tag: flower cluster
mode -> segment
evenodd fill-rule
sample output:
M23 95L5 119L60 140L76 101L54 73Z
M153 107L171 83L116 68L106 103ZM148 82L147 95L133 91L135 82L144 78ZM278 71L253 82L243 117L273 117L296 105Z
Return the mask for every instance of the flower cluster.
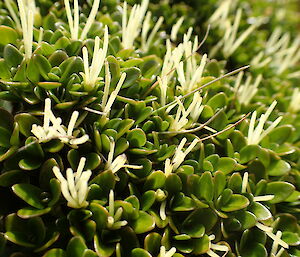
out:
M53 113L51 109L51 102L50 98L45 99L44 118L44 122L43 126L38 125L33 123L31 131L37 138L40 143L44 143L49 141L53 139L58 139L64 143L69 144L73 147L77 147L77 145L82 144L88 141L90 136L84 135L78 138L75 137L77 133L73 134L74 128L79 115L78 111L73 112L67 128L62 124L62 118L56 118Z

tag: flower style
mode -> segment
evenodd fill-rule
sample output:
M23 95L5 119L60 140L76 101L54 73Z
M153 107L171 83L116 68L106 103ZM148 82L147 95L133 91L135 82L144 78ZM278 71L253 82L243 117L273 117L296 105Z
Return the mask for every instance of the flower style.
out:
M108 28L109 27L105 26L104 37L103 48L100 48L100 38L97 36L95 39L95 43L93 55L92 62L90 66L89 65L88 51L86 47L83 47L82 51L83 53L84 69L84 73L80 73L83 78L84 82L85 90L90 91L94 89L95 85L99 79L98 77L100 73L104 63L106 56L108 48Z
M152 16L150 11L148 11L144 21L143 24L142 29L141 40L142 45L141 49L146 52L147 51L148 51L152 43L164 20L163 16L162 18L161 16L157 21L148 38L147 37L148 34L150 29L151 20Z
M223 50L223 53L226 58L230 57L247 38L248 37L253 33L255 29L261 25L262 21L261 19L255 19L253 24L252 24L244 31L238 36L237 36L241 19L242 15L242 9L238 8L233 24L229 19L225 19L222 23L219 24L220 29L224 30L224 35L222 40L214 47L210 53L210 57L214 56L221 47L223 47L222 52Z
M238 76L237 81L235 85L235 90L237 98L241 104L248 105L257 92L258 91L258 87L262 80L262 76L261 74L257 76L253 84L252 81L252 76L250 75L248 75L244 84L241 84L241 80L243 76L244 72L240 72Z
M109 94L110 90L109 89L111 80L111 76L108 63L105 63L105 74L106 72L105 79L104 93L103 95L101 105L103 112L105 116L109 116L109 114L111 110L111 108L120 90L123 85L126 78L126 74L125 72L121 74L121 76L115 89L111 92L110 97Z
M175 22L177 23L173 25L171 31L171 35L170 37L173 42L176 41L178 32L180 28L184 21L184 17L182 16L183 17L179 18L177 22Z
M257 196L253 197L253 201L256 202L269 201L273 199L274 197L274 195L264 195L262 196ZM248 180L249 176L248 172L245 172L243 176L242 185L242 193L248 192L247 191L248 185Z
M198 47L198 37L195 37L195 39L193 43L188 39L190 39L190 35L192 30L190 29L187 34L184 35L183 47L186 60L186 67L184 67L184 64L182 60L177 67L178 80L181 86L179 87L182 92L184 93L188 93L192 91L197 83L199 82L202 77L207 60L207 54L204 54L201 59L200 65L197 65L197 61L194 55L197 51Z
M173 157L172 162L168 157L165 162L165 167L164 171L166 176L168 176L174 171L181 165L185 158L193 149L199 141L198 139L194 139L187 149L184 151L182 151L183 148L187 141L187 139L185 138L183 138L177 148Z
M128 222L126 221L120 221L123 211L122 207L119 207L115 213L114 200L114 191L112 190L110 190L109 197L109 215L107 224L108 228L113 229L113 230L121 228L122 226L126 226Z
M165 246L161 246L160 251L159 257L171 257L176 253L176 249L177 248L173 247L169 250L167 252Z
M162 67L161 75L157 78L158 80L159 85L161 93L161 102L162 106L166 105L166 102L168 85L175 72L175 69L179 64L183 56L183 44L178 45L173 51L172 48L170 40L166 40L166 53L164 59L164 61Z
M300 92L299 88L295 88L293 91L293 92L290 103L288 109L289 112L296 113L300 110L300 103L299 105L300 99Z
M77 170L75 174L71 168L68 168L66 172L67 178L66 180L57 166L53 167L53 172L61 184L61 189L63 195L67 201L67 205L72 208L82 208L87 207L88 203L86 199L89 189L88 185L88 181L92 173L91 170L83 171L85 164L86 160L83 156L80 160Z
M291 35L287 32L283 33L281 28L277 27L270 36L265 45L266 45L265 50L258 53L256 57L251 60L251 66L257 68L261 68L269 64L273 68L275 68L278 73L281 74L291 67L294 67L296 63L300 60L300 52L299 48L300 44L300 37L296 37L292 43L291 40Z
M100 0L94 0L92 8L86 23L80 37L79 36L79 16L80 18L79 9L78 0L74 0L74 18L73 18L71 9L70 4L70 0L64 0L65 7L71 35L72 40L84 40L94 21L100 4Z
M214 236L213 234L209 236L209 240L210 240L209 244L209 248L208 252L206 252L209 256L214 257L221 257L213 251L213 250L225 252L222 256L226 256L226 254L227 254L229 250L227 246L226 245L222 245L211 243L211 240L212 242L215 238L215 234Z
M149 0L143 0L141 4L142 5L134 5L131 11L128 22L127 19L127 3L126 1L124 2L122 18L122 41L124 48L133 48L135 39L139 36L142 25L147 9L149 2Z
M79 115L78 111L74 111L72 115L67 129L60 123L62 122L61 118L56 118L53 113L51 109L51 101L48 97L46 100L45 98L44 118L44 122L43 126L41 126L34 124L32 126L31 132L35 135L39 142L40 143L48 142L53 139L60 139L61 142L69 144L76 147L77 145L82 144L88 141L89 137L88 135L84 135L80 138L76 138L73 134L74 127ZM51 121L52 125L49 125Z
M19 11L21 20L21 24L23 35L25 54L24 56L27 60L31 58L32 54L33 36L33 25L34 19L32 7L31 9L29 4L28 10L26 10L27 5L26 7L24 1L25 0L17 0L18 2Z
M226 21L228 17L229 13L231 9L235 9L238 2L235 0L221 0L219 4L217 5L219 6L209 19L209 23L213 25L211 26L224 26L224 21Z
M107 162L105 167L107 170L111 170L114 174L120 170L122 168L141 169L144 167L142 166L136 165L132 165L126 164L127 160L127 158L125 154L118 155L115 159L113 158L114 156L115 143L113 139L111 139L110 142L110 150L108 156Z
M181 131L189 127L194 123L197 122L202 112L204 107L202 104L202 97L201 97L199 92L195 92L193 96L193 99L187 110L185 110L184 106L177 96L176 98L175 98L178 105L178 107L174 121L170 124L169 131L173 131L176 132ZM167 109L168 113L171 109L175 107L175 105L172 105L171 107ZM192 117L192 123L189 122L188 116Z
M16 27L20 30L22 30L21 23L20 25L20 21L12 5L13 1L11 0L4 0L6 6L11 16L16 24Z
M248 131L247 142L248 140L248 145L255 144L259 144L261 140L273 130L280 122L282 118L283 117L279 117L265 130L264 131L264 126L268 119L271 113L275 107L277 103L275 100L267 110L266 113L261 115L259 119L259 122L256 128L254 128L256 119L257 113L258 112L254 111L251 117L250 123Z
M282 253L284 250L284 248L287 249L289 248L289 245L281 239L282 232L281 231L277 231L276 235L272 232L274 228L266 226L261 223L257 222L256 225L257 228L265 232L267 236L271 238L273 241L273 243L271 253L271 257L280 257ZM283 247L277 252L278 247L279 245Z

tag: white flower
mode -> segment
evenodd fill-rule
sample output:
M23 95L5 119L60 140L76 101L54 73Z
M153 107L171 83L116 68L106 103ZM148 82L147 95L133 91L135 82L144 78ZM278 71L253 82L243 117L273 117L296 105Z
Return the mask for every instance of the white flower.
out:
M109 114L111 110L111 108L120 90L123 85L126 78L126 74L125 72L121 74L121 76L116 87L111 93L109 89L111 80L111 75L109 70L109 66L107 62L105 64L105 74L106 72L105 78L105 82L104 91L102 99L101 105L104 115L109 116ZM109 94L109 92L110 93L110 97Z
M33 35L33 25L34 19L33 12L34 10L28 6L25 5L24 0L17 0L18 2L19 11L21 20L21 24L23 35L24 46L25 52L25 59L30 59L32 55Z
M261 25L262 21L261 19L255 19L253 23L245 30L238 36L238 32L241 19L242 15L242 9L238 9L233 23L228 19L227 19L222 22L221 22L219 26L222 31L224 31L224 35L221 41L214 47L210 53L210 57L214 56L221 47L223 46L222 51L225 57L227 58L233 54L238 48L249 36L249 35L253 33L255 29Z
M82 144L88 141L89 137L88 135L84 135L80 138L76 138L73 134L74 127L79 115L78 111L74 111L71 117L69 124L67 128L60 123L62 122L61 118L56 118L53 113L51 109L51 101L49 98L45 99L44 118L44 122L43 127L33 123L31 131L36 137L40 143L48 142L53 139L60 139L61 142L69 144L72 146L77 146L78 144Z
M116 212L115 213L114 200L114 191L112 190L110 190L109 197L109 213L108 222L107 224L109 229L118 229L122 227L123 226L127 225L127 221L120 221L123 212L123 208L121 207L118 208Z
M281 231L277 231L276 235L272 232L274 228L266 226L261 223L257 222L256 225L256 227L265 232L267 236L271 238L273 241L273 243L270 257L280 257L282 253L284 250L283 248L289 249L289 245L281 239L282 232ZM279 245L283 247L277 252L278 247Z
M293 91L293 92L289 106L288 110L290 111L288 112L297 113L300 109L300 92L299 88L295 88Z
M86 199L89 189L88 185L88 181L91 175L91 170L83 171L85 164L86 160L83 156L80 160L76 173L74 173L72 169L68 168L66 172L67 179L65 179L60 170L57 166L53 167L53 173L61 183L61 187L62 193L65 198L68 202L68 206L72 208L82 208L87 207L88 203Z
M92 8L86 23L80 36L79 38L79 16L80 18L79 9L78 0L74 0L74 17L73 19L72 12L70 6L70 0L64 0L65 7L71 35L72 40L84 40L94 21L97 14L100 3L100 0L94 0Z
M176 41L178 32L180 28L183 23L184 19L184 17L180 17L182 18L179 18L177 22L175 22L177 23L173 25L171 31L171 39L172 41Z
M167 252L165 246L161 246L160 251L159 257L171 257L176 253L176 249L177 248L173 247L169 250Z
M178 105L178 108L176 113L175 118L172 122L169 128L169 131L179 132L189 127L198 121L199 117L202 112L204 107L202 104L202 97L201 97L199 92L195 92L193 96L193 99L187 110L185 110L184 106L177 96L176 98L175 98ZM167 109L167 113L168 112L173 108L176 106L174 104ZM192 117L192 123L189 122L188 116Z
M19 18L18 17L12 5L13 3L13 1L11 0L4 0L6 6L11 16L15 22L16 23L16 27L20 30L22 29Z
M157 78L158 80L159 85L161 93L161 103L163 107L166 103L166 101L168 85L170 81L174 75L175 68L179 65L179 63L183 56L184 51L183 48L183 44L178 45L173 51L170 40L166 40L166 52L163 63L162 68L161 75Z
M154 39L164 20L163 16L159 18L155 24L155 25L150 34L148 38L147 37L148 34L150 29L150 23L152 16L150 10L147 14L145 19L143 23L142 29L141 40L142 45L141 49L146 52L147 51L148 51Z
M272 200L274 197L274 195L265 195L261 196L255 196L253 199L254 203L255 202L269 201ZM242 185L242 193L248 192L247 191L248 183L248 179L249 175L248 172L245 172L243 176Z
M108 28L106 25L105 27L103 47L104 48L100 48L100 38L97 36L95 39L95 43L93 55L92 62L90 66L89 65L88 51L86 47L83 47L82 51L83 53L84 69L84 73L80 73L83 78L86 89L90 91L94 88L96 83L99 79L98 77L100 73L104 63L106 56L108 48Z
M249 126L247 139L248 143L248 145L255 144L259 144L261 140L273 130L280 122L282 118L283 117L279 117L273 122L271 124L266 130L264 130L264 126L268 119L271 113L275 107L277 103L275 100L267 110L265 114L263 114L260 116L258 125L254 128L256 120L257 113L255 110L252 115Z
M220 257L220 255L216 254L214 251L214 250L219 251L226 252L221 256L226 256L226 254L227 254L229 250L227 246L226 245L222 245L211 243L211 240L212 242L215 238L215 234L214 236L213 234L209 236L209 241L210 239L209 246L209 250L206 252L209 256L214 257Z
M236 6L238 2L235 0L220 0L218 4L218 8L216 10L210 18L208 22L213 26L215 27L220 26L220 27L224 26L224 21L226 21L228 17L230 10L234 9Z
M236 86L235 84L235 89L237 98L241 104L248 105L257 92L258 91L258 87L262 80L262 74L258 75L253 83L251 83L252 81L252 76L250 75L248 75L244 84L241 84L241 77L243 77L244 72L240 72L238 76Z
M194 42L190 41L190 38L192 29L190 29L187 34L184 35L183 46L183 48L186 60L186 64L185 67L183 61L181 61L177 67L178 80L181 86L179 87L182 92L184 93L188 93L192 91L195 87L202 77L204 69L206 64L207 58L207 54L204 54L201 59L201 61L199 65L198 66L197 61L194 55L197 51L198 47L198 37L195 37L195 38Z
M107 170L111 170L114 173L118 172L121 168L141 169L144 167L142 166L136 165L132 165L126 164L127 160L127 158L125 154L118 155L116 158L113 158L114 156L115 143L111 138L110 143L110 150L108 156L107 162L105 167Z
M142 24L143 21L146 13L149 2L149 0L143 0L141 4L142 5L134 5L131 11L128 21L127 20L127 3L126 1L124 2L122 18L122 41L124 48L133 48L135 39L139 36Z
M164 171L166 176L168 176L174 171L181 165L185 158L193 149L199 141L198 139L194 139L193 141L185 151L182 150L187 141L187 139L185 138L183 138L178 146L172 159L171 161L168 157L165 162L165 167Z
M276 69L277 73L281 74L290 68L295 66L295 65L300 59L300 48L299 50L300 42L300 36L296 37L292 43L291 40L291 35L287 32L283 33L281 28L277 27L272 33L267 41L265 45L265 49L257 54L255 58L253 58L250 65L256 68L261 68L269 64L272 68Z

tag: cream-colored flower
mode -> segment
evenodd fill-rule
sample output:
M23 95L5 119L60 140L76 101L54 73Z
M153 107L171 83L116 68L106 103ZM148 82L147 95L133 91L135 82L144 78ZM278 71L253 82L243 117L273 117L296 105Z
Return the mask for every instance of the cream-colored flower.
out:
M209 248L208 252L206 252L209 256L214 257L226 256L227 252L228 254L229 249L226 245L222 245L211 243L211 240L212 242L215 238L215 234L214 236L213 234L209 236L209 240L210 240L209 244ZM214 251L218 251L225 252L223 255L219 255L214 252Z
M118 172L121 168L122 168L140 169L144 167L142 166L136 165L132 165L126 164L127 162L127 158L125 154L118 155L115 159L114 156L115 143L111 138L110 143L110 150L108 155L107 162L105 167L107 170L111 170L114 173Z
M185 151L182 150L187 141L187 139L185 138L183 138L178 146L172 159L167 158L165 162L165 167L164 171L166 176L168 176L174 171L181 165L185 158L193 149L199 141L198 139L194 139L193 141L188 147Z
M262 196L257 196L253 197L253 201L256 202L269 201L273 199L274 197L274 195L264 195ZM245 172L243 176L242 185L242 193L243 193L247 192L248 184L248 179L249 175L248 172Z
M173 247L169 250L167 252L165 246L161 246L160 251L159 257L171 257L176 253L176 249L177 248Z
M30 59L32 55L33 35L33 25L34 19L33 8L30 8L31 6L32 5L26 6L24 0L17 0L18 4L21 21L21 25L23 34L23 38L25 54L25 59ZM33 4L31 0L29 4Z
M122 41L124 48L133 48L135 39L140 35L142 24L145 17L145 16L149 2L149 0L143 0L141 4L142 5L134 5L132 9L128 21L127 18L127 3L126 1L124 2L122 18Z
M122 221L120 220L122 216L123 210L122 206L118 208L116 212L115 213L114 198L114 191L112 190L110 190L109 197L109 206L108 211L109 209L109 215L107 224L108 228L113 230L121 228L122 226L126 226L128 222L126 221Z
M92 8L86 23L79 38L79 19L80 15L79 10L78 0L74 0L74 16L73 18L72 13L70 5L70 0L64 0L65 7L68 21L72 40L84 40L94 21L97 14L100 3L100 0L94 0Z
M109 27L105 26L104 39L103 48L100 48L100 38L97 36L95 39L95 43L92 61L91 65L89 67L89 62L88 51L86 47L83 47L82 51L83 53L84 69L84 73L82 72L80 73L83 78L84 85L87 90L92 90L99 79L99 75L103 66L107 54L108 46L108 39L109 37L108 32L108 28Z
M79 115L78 111L74 111L71 117L69 124L67 128L61 124L63 119L59 118L56 118L53 113L51 109L51 101L48 97L46 100L45 98L44 118L44 122L43 126L38 125L33 123L31 131L35 136L38 139L39 143L44 143L49 141L53 139L59 139L61 142L69 144L75 147L80 144L86 143L89 139L89 135L84 135L80 138L76 138L76 137L73 133L74 128Z
M76 173L74 173L72 169L68 168L66 172L67 179L65 179L60 170L57 166L53 167L53 172L61 184L61 190L63 195L67 201L67 205L72 208L82 208L87 207L88 203L86 199L89 189L88 185L88 181L92 173L91 170L83 171L85 164L86 160L83 156L80 160Z
M263 224L259 222L257 222L256 225L256 227L265 232L267 236L271 238L273 241L273 243L270 257L280 257L282 253L284 250L284 248L287 249L289 248L289 245L281 239L282 232L278 230L276 234L276 236L273 232L273 228L271 227L266 226ZM277 252L278 246L279 246L283 247Z
M252 115L249 126L247 139L248 143L248 145L255 144L259 144L261 140L273 130L280 122L282 118L283 117L279 117L273 122L271 124L266 130L264 130L264 126L268 119L271 113L274 109L277 103L275 100L267 110L266 113L261 115L259 119L258 125L255 127L257 113L255 110Z

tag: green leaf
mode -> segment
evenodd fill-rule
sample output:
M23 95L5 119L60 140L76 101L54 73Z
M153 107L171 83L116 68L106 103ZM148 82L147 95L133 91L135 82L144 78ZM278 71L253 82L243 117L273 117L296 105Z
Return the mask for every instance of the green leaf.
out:
M228 174L235 170L235 169L237 165L237 161L232 158L228 157L221 157L218 162L217 167L218 170L224 172L226 174Z
M15 44L18 38L18 34L16 30L12 28L7 26L1 25L0 28L0 36L1 40L0 41L0 45L2 45L4 46L8 44Z
M122 88L126 88L131 86L138 80L141 75L141 70L135 67L131 67L131 68L124 69L123 72L125 72L127 74L124 82Z
M8 44L4 47L3 56L5 60L5 61L9 67L17 67L20 63L21 65L22 59L23 61L23 56L16 47L10 44Z
M42 257L67 257L66 252L63 250L58 248L54 248L50 250L45 253Z
M141 129L139 127L128 132L127 137L127 139L132 147L141 147L145 145L147 140L145 132Z
M50 207L43 209L37 209L30 207L26 207L21 209L17 211L17 213L19 217L26 219L36 217L41 216L45 214L50 212L51 210L51 208Z
M132 228L134 229L135 233L140 234L150 231L155 228L155 222L153 217L147 213L143 211L141 211L140 210L138 219L134 220L132 224Z
M146 211L151 208L152 204L153 205L155 201L155 191L151 190L147 191L143 194L141 201L141 207L143 211Z
M164 173L161 171L156 171L152 173L151 173L147 178L144 185L144 189L147 190L153 189L154 190L161 188L164 186L166 178Z
M212 201L214 194L214 185L212 177L210 172L208 171L204 173L203 173L199 181L199 193L200 197L204 199L209 202Z
M34 246L36 245L28 241L26 236L22 233L18 232L6 232L4 235L6 239L18 245L19 245L30 248L36 247Z
M99 235L95 235L94 238L94 246L95 250L99 257L108 257L112 255L114 253L115 249L115 245L106 245L102 242L104 241L97 236Z
M266 193L266 194L270 195L274 195L274 198L268 202L275 204L273 203L279 203L285 201L286 197L287 198L294 192L295 188L293 185L287 182L279 181L275 181L277 182L271 182L267 184Z
M292 246L296 246L300 245L300 238L298 234L299 233L295 233L287 231L283 231L282 236L282 240L286 242L287 243Z
M13 192L23 200L29 204L30 205L38 209L44 209L44 205L42 204L41 199L42 190L39 188L30 184L17 184L12 187Z
M249 208L250 211L256 216L258 220L267 220L271 218L272 216L271 212L262 204L257 202L253 202Z
M205 234L203 237L198 239L194 239L193 244L194 246L193 253L197 255L204 254L209 251L210 247L210 240L208 236L208 235Z
M93 215L92 217L94 221L95 221L97 225L97 228L100 232L101 231L106 228L108 220L109 215L108 211L104 207L99 204L92 202L89 207L90 210L92 211Z
M82 257L84 252L87 248L87 247L84 241L81 237L73 237L69 242L67 246L67 256L78 257Z
M257 244L248 245L248 247L242 252L242 256L245 257L266 257L268 256L267 251L263 245L259 243L255 243Z
M162 237L161 235L155 232L153 232L146 235L144 242L144 246L145 250L146 250L152 254L159 252L161 243Z
M247 207L248 206L250 202L249 201L245 196L236 194L233 194L228 202L223 206L221 208L222 211L229 212L236 211Z
M152 255L147 251L141 248L136 248L132 250L131 256L134 257L152 257Z
M13 170L2 173L0 176L0 186L5 187L9 187L15 184L17 184L23 182L28 182L29 179L27 174L20 170Z
M33 134L31 134L32 125L34 124L41 125L41 121L35 117L27 113L20 113L22 114L18 114L15 116L15 120L19 125L20 131L24 136L29 137L29 136Z
M273 162L267 170L268 174L271 176L281 176L287 174L291 169L291 167L289 163L283 160L279 160L274 162Z

